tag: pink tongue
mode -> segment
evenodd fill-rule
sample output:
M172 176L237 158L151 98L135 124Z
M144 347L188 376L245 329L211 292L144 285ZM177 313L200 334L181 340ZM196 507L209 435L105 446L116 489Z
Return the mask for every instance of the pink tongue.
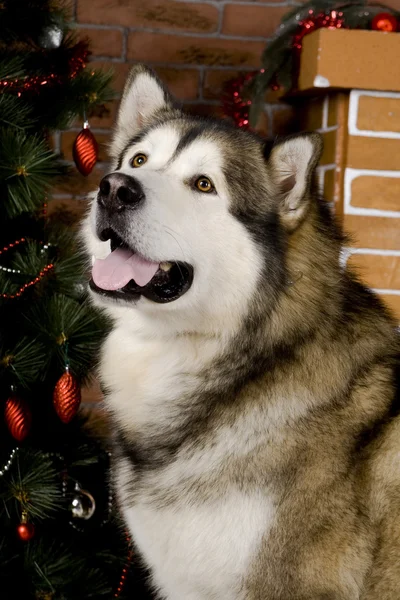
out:
M106 290L116 290L124 287L127 283L133 279L137 285L142 287L148 283L153 277L159 268L159 263L149 261L127 249L119 248L111 253L106 259L96 259L92 271L93 282L100 288Z

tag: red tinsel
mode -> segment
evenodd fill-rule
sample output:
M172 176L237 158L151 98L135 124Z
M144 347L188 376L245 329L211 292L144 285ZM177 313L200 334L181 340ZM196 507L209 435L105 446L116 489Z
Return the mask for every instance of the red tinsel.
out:
M130 548L131 543L131 539L128 533L126 533L126 540L129 548L125 566L123 567L122 571L116 592L114 594L114 598L119 598L122 592L126 582L126 580L133 557L133 553L131 547Z
M57 73L50 73L46 75L41 75L19 78L5 78L0 81L0 93L9 92L15 93L19 96L26 91L37 92L41 87L60 84L66 79L74 79L78 73L85 68L89 53L87 41L80 41L71 49L68 64L68 72L67 76L61 76Z
M258 72L257 71L243 75L238 78L228 81L225 87L223 98L223 106L225 115L233 119L235 123L238 127L245 128L249 127L249 106L251 105L251 101L242 96L244 86L252 80Z
M326 14L322 13L314 14L314 9L309 9L309 17L299 22L299 26L297 32L294 34L292 42L293 54L293 82L296 82L298 78L300 66L300 58L303 40L305 36L320 28L324 28L335 29L344 28L345 25L343 16L343 12L339 11L333 10Z
M13 293L0 293L0 298L9 299L14 299L19 297L30 287L36 284L50 271L55 268L53 263L49 263L41 270L35 278L30 281L26 283ZM0 255L4 254L15 247L28 241L26 238L22 237L7 245L0 249Z
M333 10L328 13L319 13L315 15L313 9L309 9L309 16L305 19L299 22L297 30L292 39L293 57L293 81L297 81L300 62L300 54L304 37L310 33L320 28L326 28L337 29L345 27L343 15L343 12ZM224 97L223 99L224 111L227 116L232 118L237 126L246 129L249 127L249 107L252 101L243 97L243 91L246 85L259 73L263 73L266 70L262 69L259 71L245 74L238 78L230 81L226 84ZM274 90L280 88L276 83L272 83L270 87Z

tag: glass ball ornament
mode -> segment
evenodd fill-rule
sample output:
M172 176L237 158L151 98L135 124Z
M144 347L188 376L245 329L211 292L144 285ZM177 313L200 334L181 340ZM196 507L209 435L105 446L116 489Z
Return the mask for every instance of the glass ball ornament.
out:
M38 39L39 44L42 48L47 50L59 48L62 42L63 38L63 31L58 25L54 24L45 27L39 36Z
M90 492L81 488L77 482L74 492L70 506L70 509L72 513L72 517L75 519L89 520L93 515L95 511L96 507L95 499Z

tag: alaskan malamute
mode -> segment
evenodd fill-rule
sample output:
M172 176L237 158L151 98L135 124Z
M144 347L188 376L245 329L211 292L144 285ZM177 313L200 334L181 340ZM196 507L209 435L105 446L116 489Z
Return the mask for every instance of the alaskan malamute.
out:
M90 285L94 302L105 309L115 323L102 351L100 373L115 436L115 484L126 522L152 576L152 582L161 599L176 600L398 600L400 596L400 427L396 382L398 343L395 323L378 298L341 265L342 235L330 216L328 205L315 194L313 174L322 151L318 134L296 135L275 144L267 153L261 139L221 121L188 117L174 107L171 97L150 69L135 65L125 87L112 144L113 170L101 181L84 228L85 244L95 260Z

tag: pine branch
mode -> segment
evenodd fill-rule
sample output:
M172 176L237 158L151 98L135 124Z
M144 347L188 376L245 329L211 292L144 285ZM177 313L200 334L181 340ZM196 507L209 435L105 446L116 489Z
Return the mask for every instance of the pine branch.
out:
M31 116L29 107L18 98L13 96L2 94L4 95L0 95L0 128L8 127L13 127L22 130L33 127L34 120Z
M9 219L25 211L34 211L43 203L46 192L50 185L52 178L56 176L58 171L55 155L47 148L46 144L38 135L27 137L24 131L16 131L12 128L3 128L0 132L0 188L3 198L1 208Z
M17 339L15 346L4 346L0 347L0 381L5 389L9 389L11 385L15 385L19 388L29 389L37 380L38 375L42 370L46 355L46 350L44 345L37 339L31 339L25 336Z
M51 459L44 456L41 452L25 448L19 450L10 470L3 477L4 485L0 493L0 508L2 503L9 504L7 512L20 517L23 510L31 517L38 520L50 519L62 507L62 498L59 477Z
M68 361L71 371L77 378L83 380L92 367L97 356L100 344L107 330L107 323L87 301L81 302L66 296L55 294L49 297L43 298L41 303L32 306L25 316L30 327L40 341L48 350L49 361L43 372L44 379L50 375L49 371L56 372L59 376L63 371Z

